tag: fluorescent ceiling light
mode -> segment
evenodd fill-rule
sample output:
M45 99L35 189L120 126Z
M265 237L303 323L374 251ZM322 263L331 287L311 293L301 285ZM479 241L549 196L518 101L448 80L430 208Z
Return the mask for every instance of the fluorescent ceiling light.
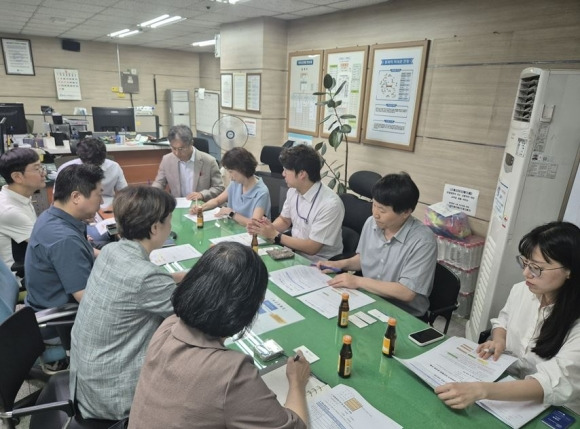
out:
M129 29L124 29L122 30L108 34L109 37L116 37L124 33L126 33L130 31Z
M173 23L187 19L180 16L174 16L169 18L168 18L150 25L151 28L155 28L172 23Z
M139 24L140 27L146 27L157 22L164 20L170 16L167 14L165 14L158 17Z
M202 42L197 42L190 44L193 46L197 46L201 47L206 46L215 45L216 43L215 39L210 39L212 40L200 41Z
M134 35L140 32L140 30L134 30L122 34L116 37L121 38L122 38Z

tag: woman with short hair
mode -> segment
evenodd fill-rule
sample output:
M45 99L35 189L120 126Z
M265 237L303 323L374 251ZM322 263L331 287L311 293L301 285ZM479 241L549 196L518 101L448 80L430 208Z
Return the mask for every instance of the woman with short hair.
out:
M234 242L220 243L206 251L175 291L173 298L175 313L162 324L152 338L138 383L129 421L129 429L164 428L168 429L225 428L305 428L308 418L305 394L305 386L310 373L308 362L302 357L297 360L289 358L287 364L289 388L286 404L283 408L261 378L251 357L223 346L225 339L246 329L252 322L264 298L268 281L268 272L260 257L248 247Z
M221 162L230 175L231 181L228 187L218 196L204 203L201 207L205 211L221 206L227 202L227 206L220 209L216 216L228 216L244 227L251 218L260 220L263 216L270 217L271 202L268 188L260 178L255 175L257 164L255 157L244 148L237 147L226 152L222 158ZM194 213L196 208L192 207L189 212Z
M174 197L159 189L147 186L130 186L118 192L113 203L113 210L121 239L104 247L94 264L73 326L70 369L70 390L77 403L83 417L118 420L128 417L135 389L150 338L165 318L172 314L171 296L178 282L184 277L184 273L170 274L150 261L149 256L153 250L161 248L171 232L171 217L176 204Z

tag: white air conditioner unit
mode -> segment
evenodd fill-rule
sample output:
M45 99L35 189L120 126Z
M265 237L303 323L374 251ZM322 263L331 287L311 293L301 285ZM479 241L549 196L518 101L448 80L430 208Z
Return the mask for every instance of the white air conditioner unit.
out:
M512 286L523 280L522 271L515 261L520 239L528 232L538 225L561 219L567 202L567 189L570 189L575 178L580 146L580 70L544 70L536 68L527 68L521 74L503 160L498 181L470 317L466 329L466 337L477 342L480 332L488 328L490 318L496 317L506 301Z

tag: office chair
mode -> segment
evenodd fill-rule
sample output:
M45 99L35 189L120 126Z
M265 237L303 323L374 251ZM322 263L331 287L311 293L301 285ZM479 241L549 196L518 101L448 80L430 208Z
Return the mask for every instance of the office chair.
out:
M270 172L260 171L256 171L256 176L260 177L269 190L271 205L271 219L274 220L278 217L285 201L288 188L286 183L282 174L283 168L279 160L279 156L284 147L272 146L264 146L261 151L260 161L268 165Z
M193 140L193 145L196 149L209 154L209 143L207 139L203 138L194 137Z
M426 320L432 327L435 320L440 316L445 318L446 322L443 333L447 333L452 314L458 307L458 303L457 299L460 288L460 279L452 271L442 264L437 262L432 290L429 296L430 305L426 315Z
M16 273L16 275L22 279L24 278L24 260L28 242L26 240L18 243L11 238L11 245L12 253L14 261L13 265L11 266L11 270ZM24 282L21 283L24 284Z
M13 314L17 303L20 285L17 279L10 269L6 265L1 259L0 261L0 323L1 323Z

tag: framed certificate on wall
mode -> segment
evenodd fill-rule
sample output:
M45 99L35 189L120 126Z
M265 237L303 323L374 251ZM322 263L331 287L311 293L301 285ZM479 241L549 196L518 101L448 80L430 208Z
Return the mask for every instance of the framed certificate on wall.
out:
M363 139L364 143L408 151L413 151L415 139L427 58L428 40L422 41L398 43L371 46L369 58L369 67L370 73L366 91L365 120Z
M261 98L261 73L247 73L247 95L246 110L254 112L260 112Z
M221 108L233 108L233 76L230 72L229 74L221 74Z
M14 39L2 38L2 46L3 56L6 74L11 75L25 75L34 76L35 73L30 40L24 39Z

